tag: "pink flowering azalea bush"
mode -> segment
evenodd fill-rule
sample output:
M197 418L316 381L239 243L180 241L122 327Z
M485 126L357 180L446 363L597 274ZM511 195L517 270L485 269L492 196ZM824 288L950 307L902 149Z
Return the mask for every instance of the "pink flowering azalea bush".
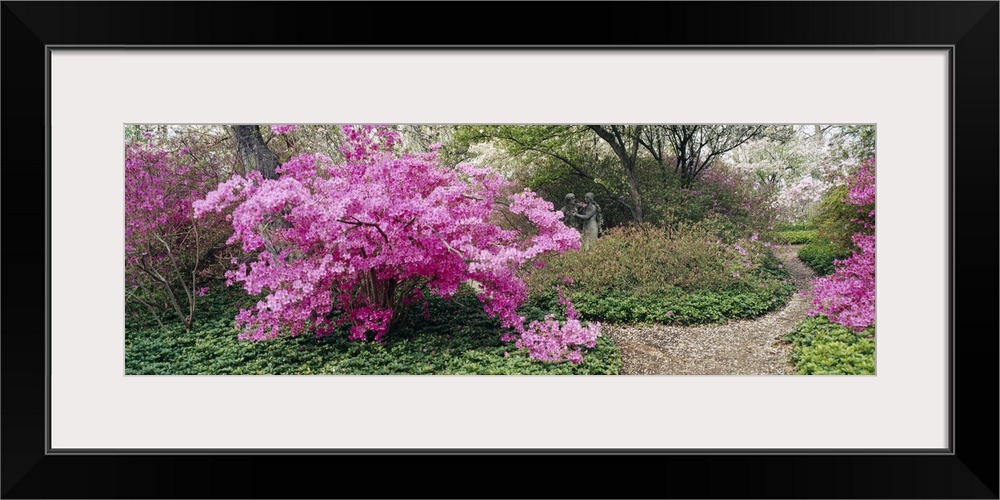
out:
M858 207L858 216L855 220L864 227L864 232L857 232L852 239L856 249L847 259L835 261L835 271L829 276L816 279L814 283L812 315L825 314L830 320L859 332L875 324L875 235L867 233L874 232L875 216L875 167L874 158L861 164L860 168L850 181L848 195L845 202Z
M163 314L176 315L190 332L198 298L205 294L204 282L212 272L213 256L218 255L228 231L223 217L207 217L197 220L193 218L193 203L204 196L212 182L212 168L198 168L186 147L174 149L152 143L152 134L146 133L142 139L128 144L125 151L125 263L126 305L147 311L159 322Z
M553 318L527 325L517 311L529 293L518 272L523 265L544 254L580 248L580 234L564 225L554 207L528 190L509 194L510 184L490 170L469 165L443 166L436 160L438 145L421 154L396 153L399 135L388 127L344 126L344 163L336 164L323 154L300 154L278 167L279 179L266 180L257 172L229 179L193 206L196 216L228 211L234 233L228 243L240 243L248 258L232 261L237 267L226 272L229 284L239 283L251 294L264 296L253 308L241 310L236 319L243 339L261 340L310 332L322 337L341 325L349 326L349 338L381 340L400 323L410 306L426 301L426 293L452 297L463 283L470 282L487 313L504 326L535 359L580 361L578 346L592 347L598 326L581 327L571 319L562 324ZM499 211L529 221L533 231L504 228L496 222Z

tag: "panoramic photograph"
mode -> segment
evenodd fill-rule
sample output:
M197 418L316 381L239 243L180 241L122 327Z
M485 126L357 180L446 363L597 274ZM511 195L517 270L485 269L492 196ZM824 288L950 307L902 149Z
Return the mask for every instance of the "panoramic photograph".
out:
M875 125L865 124L720 124L528 125L506 124L129 124L124 127L124 193L125 375L875 375Z

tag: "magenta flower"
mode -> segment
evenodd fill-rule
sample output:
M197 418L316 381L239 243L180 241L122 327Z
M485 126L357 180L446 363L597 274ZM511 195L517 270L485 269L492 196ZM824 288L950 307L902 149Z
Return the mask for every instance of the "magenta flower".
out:
M289 133L297 129L298 125L271 125L271 130L276 134L280 135L284 135Z

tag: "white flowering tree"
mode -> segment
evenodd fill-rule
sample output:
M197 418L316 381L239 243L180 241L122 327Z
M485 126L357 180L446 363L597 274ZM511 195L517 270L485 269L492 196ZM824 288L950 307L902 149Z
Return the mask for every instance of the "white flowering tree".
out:
M761 184L776 190L779 194L776 200L781 213L780 219L790 222L801 222L808 219L822 194L831 184L831 179L838 177L831 174L831 170L837 170L838 162L834 161L828 143L839 127L816 125L788 127L784 134L768 134L747 142L731 152L727 160L737 168L752 175Z

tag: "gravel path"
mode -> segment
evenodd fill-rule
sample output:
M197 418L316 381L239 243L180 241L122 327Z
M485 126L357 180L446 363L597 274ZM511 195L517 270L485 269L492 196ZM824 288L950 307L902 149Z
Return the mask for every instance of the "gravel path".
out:
M807 316L811 303L811 279L816 275L796 257L800 245L781 245L775 247L775 253L790 273L797 290L807 292L795 294L784 308L752 320L741 320L719 325L678 326L656 325L604 325L602 329L619 347L623 362L622 375L766 375L791 373L792 366L788 361L791 347L782 337Z

